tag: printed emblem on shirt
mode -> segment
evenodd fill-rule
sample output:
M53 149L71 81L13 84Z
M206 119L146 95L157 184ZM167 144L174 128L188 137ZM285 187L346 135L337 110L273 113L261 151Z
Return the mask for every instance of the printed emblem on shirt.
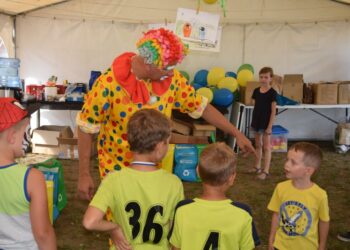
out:
M310 211L306 206L301 203L297 201L286 201L281 205L280 209L279 222L283 232L289 236L306 236L309 230L312 223L312 217Z

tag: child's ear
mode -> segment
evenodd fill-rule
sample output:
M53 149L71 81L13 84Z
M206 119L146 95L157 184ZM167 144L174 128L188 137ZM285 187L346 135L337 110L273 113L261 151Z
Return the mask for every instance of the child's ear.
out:
M15 133L16 133L15 129L11 128L10 127L6 133L6 139L9 144L11 144L15 143Z
M199 165L197 165L196 170L197 175L200 179L199 169Z
M307 166L309 167L307 167L307 172L309 175L309 176L313 175L316 171L316 168L312 167Z
M236 177L236 173L233 173L233 174L229 176L228 182L230 186L232 186L234 182Z

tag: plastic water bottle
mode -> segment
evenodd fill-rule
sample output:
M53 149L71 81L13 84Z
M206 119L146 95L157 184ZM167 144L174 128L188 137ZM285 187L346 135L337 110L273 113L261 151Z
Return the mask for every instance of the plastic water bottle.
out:
M0 57L0 87L20 88L21 86L20 79L18 74L18 70L20 65L20 60L16 58L6 58Z

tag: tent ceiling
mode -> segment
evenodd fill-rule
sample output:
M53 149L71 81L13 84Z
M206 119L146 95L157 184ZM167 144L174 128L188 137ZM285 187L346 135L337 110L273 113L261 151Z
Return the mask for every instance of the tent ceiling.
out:
M50 0L0 0L0 9L7 13L14 14L20 14L29 11L28 15L40 17L70 19L111 21L133 23L156 23L170 21L175 21L178 7L193 9L197 9L198 2L200 2L200 10L220 14L222 22L227 23L271 22L296 22L350 19L350 6L342 4L333 0L226 0L226 17L224 18L222 9L220 7L219 0L214 4L207 4L202 0L110 0L68 0L64 1Z
M0 0L0 12L6 14L11 15L15 15L29 11L52 5L57 3L64 2L64 0Z

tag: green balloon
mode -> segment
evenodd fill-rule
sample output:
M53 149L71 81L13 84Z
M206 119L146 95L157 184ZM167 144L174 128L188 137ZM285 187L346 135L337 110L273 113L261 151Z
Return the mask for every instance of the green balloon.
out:
M181 70L180 73L188 80L186 81L190 81L190 77L188 73L185 71Z
M237 71L237 75L241 70L246 69L250 71L254 74L254 69L252 65L250 64L242 64Z

